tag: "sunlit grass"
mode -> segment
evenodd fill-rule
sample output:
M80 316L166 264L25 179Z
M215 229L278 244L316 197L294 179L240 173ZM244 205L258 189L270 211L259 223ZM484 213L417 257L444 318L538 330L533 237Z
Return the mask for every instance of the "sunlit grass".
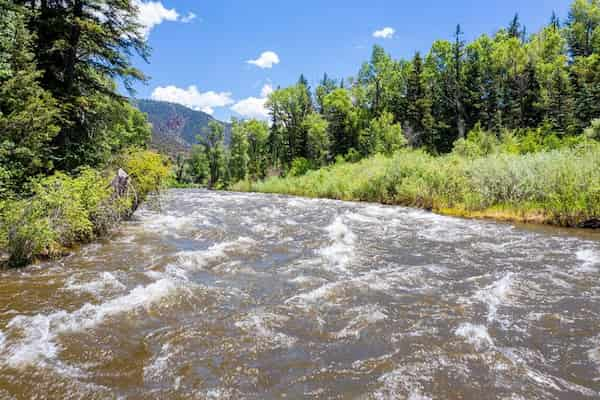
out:
M296 177L272 178L256 183L242 182L234 186L234 190L284 194L345 200L368 201L424 208L446 214L504 220L547 223L565 226L576 226L583 222L600 217L600 146L595 143L586 143L578 147L522 155L502 153L476 158L468 158L453 154L440 157L435 157L420 151L406 150L398 152L391 157L379 155L354 163L340 163Z

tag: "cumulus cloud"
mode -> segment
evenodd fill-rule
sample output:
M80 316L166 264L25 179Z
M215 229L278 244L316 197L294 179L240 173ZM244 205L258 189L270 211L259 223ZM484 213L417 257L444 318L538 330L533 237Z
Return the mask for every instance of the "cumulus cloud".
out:
M188 23L192 22L197 16L193 12L189 12L186 16L181 16L176 9L169 9L164 6L161 1L151 1L133 0L133 4L138 8L138 22L142 25L141 32L144 36L148 36L154 27L166 21Z
M156 26L165 21L177 21L180 17L178 13L175 9L168 9L159 1L144 2L140 0L134 0L133 3L138 9L138 20L142 27L142 33L144 36L148 36L151 30Z
M260 98L254 97L250 97L240 101L231 107L232 110L245 118L252 118L260 120L269 120L269 113L266 107L266 103L269 95L274 91L272 85L268 84L265 84L262 89Z
M247 63L254 65L262 69L270 69L275 65L280 63L280 58L275 52L271 51L264 51L258 58L254 60L248 60Z
M204 92L200 92L196 86L192 85L185 89L174 86L158 87L152 93L151 98L155 100L164 101L180 104L195 110L199 110L212 115L214 112L214 108L228 106L234 103L230 92L216 92L212 91Z
M376 38L388 39L392 38L395 33L395 29L394 29L390 27L385 27L384 29L378 30L373 33L373 37Z

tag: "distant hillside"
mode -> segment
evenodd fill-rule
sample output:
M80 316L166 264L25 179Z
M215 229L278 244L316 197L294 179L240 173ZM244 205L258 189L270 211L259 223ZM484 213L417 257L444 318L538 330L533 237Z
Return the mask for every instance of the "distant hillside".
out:
M134 103L141 111L147 114L150 122L153 126L153 146L167 153L172 154L187 151L193 144L197 143L196 136L199 135L206 137L206 132L209 122L215 120L212 116L200 111L196 111L181 105L172 103L150 100L135 100ZM221 122L225 127L225 142L229 144L231 128L229 124Z

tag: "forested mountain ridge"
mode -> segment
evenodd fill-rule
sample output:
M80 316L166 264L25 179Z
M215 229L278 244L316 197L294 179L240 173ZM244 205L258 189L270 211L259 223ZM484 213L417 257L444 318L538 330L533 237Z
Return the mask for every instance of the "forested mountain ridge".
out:
M215 121L221 123L224 128L225 143L229 143L231 130L229 124L218 121L210 115L201 111L197 111L178 104L160 101L141 99L137 99L132 102L140 111L146 114L153 128L152 143L154 147L166 153L171 154L187 151L192 145L197 143L197 136L206 137L208 126L211 121Z

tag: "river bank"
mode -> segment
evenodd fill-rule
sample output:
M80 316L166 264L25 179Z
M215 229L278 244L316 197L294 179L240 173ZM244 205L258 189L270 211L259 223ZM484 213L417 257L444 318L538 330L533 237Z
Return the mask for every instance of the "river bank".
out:
M437 158L420 151L407 150L401 151L390 157L379 155L353 163L342 162L296 177L272 178L259 182L241 182L233 186L233 190L251 192L287 194L312 198L325 198L354 201L364 201L426 209L443 215L511 222L545 224L566 227L595 227L600 219L600 150L597 144L590 143L584 146L522 155L501 153L477 158L467 158L453 154Z
M132 150L121 155L110 165L101 170L89 168L85 168L73 175L57 172L51 176L33 181L30 195L22 198L12 199L0 199L0 267L23 267L37 260L47 260L54 259L67 255L78 245L90 242L106 235L123 221L128 219L149 194L159 191L170 171L162 156L154 152L142 150Z

